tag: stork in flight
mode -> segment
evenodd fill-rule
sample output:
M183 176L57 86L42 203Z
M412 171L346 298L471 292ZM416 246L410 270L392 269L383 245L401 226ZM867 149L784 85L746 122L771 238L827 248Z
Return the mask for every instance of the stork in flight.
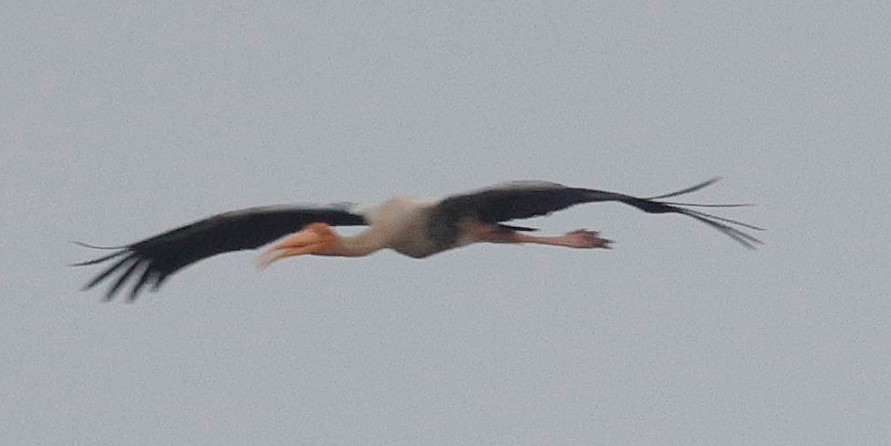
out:
M756 226L694 210L689 207L736 207L742 204L691 204L663 200L696 191L714 183L716 178L678 191L645 198L607 191L570 187L555 183L531 181L505 183L494 187L437 200L402 197L390 199L379 206L363 209L344 204L316 207L291 205L256 207L219 214L129 245L111 248L116 252L74 266L92 265L112 261L110 266L92 279L83 289L89 289L119 272L104 298L110 301L129 278L136 278L127 298L134 301L145 285L155 291L171 275L183 268L211 256L232 251L258 248L291 234L259 255L257 264L264 266L283 258L307 254L352 257L365 256L386 247L413 258L423 258L436 253L478 242L542 244L575 248L609 248L612 241L601 237L597 231L575 230L560 236L537 236L529 233L537 229L504 224L509 221L544 215L582 203L617 201L649 213L674 213L691 217L716 229L750 249L761 241L736 227L759 230ZM338 236L332 226L369 226L356 236Z

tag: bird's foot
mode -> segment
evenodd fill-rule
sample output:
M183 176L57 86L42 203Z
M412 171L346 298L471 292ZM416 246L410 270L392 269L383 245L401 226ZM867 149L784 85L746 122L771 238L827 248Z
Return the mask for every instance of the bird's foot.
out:
M611 249L610 245L613 241L609 239L601 238L600 239L598 231L591 231L583 229L579 229L570 232L564 235L564 239L569 247L587 249L598 248Z

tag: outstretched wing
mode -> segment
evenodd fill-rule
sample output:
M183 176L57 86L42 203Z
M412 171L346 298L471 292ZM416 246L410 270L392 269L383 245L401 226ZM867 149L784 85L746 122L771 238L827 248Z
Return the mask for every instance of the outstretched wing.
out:
M268 206L251 208L219 214L123 247L111 254L95 259L75 264L75 266L93 265L109 261L115 262L90 281L83 289L89 289L118 272L120 274L107 292L106 299L110 300L129 277L138 277L129 294L129 299L133 301L144 286L149 285L154 291L172 274L189 265L215 255L232 251L256 248L302 228L311 222L323 222L338 226L351 226L366 225L367 221L362 215L351 212L348 206L310 207L286 206Z
M465 217L474 217L484 222L494 224L506 221L544 215L579 204L595 202L616 201L632 206L649 213L674 213L689 216L718 230L747 247L752 248L761 243L758 239L733 226L755 230L763 230L755 226L691 209L688 207L729 207L748 206L743 204L699 204L668 202L663 199L693 192L715 183L719 178L715 178L678 191L647 198L639 198L624 194L607 191L569 187L560 184L547 182L514 182L471 193L449 197L440 202L436 217L450 221L457 221Z

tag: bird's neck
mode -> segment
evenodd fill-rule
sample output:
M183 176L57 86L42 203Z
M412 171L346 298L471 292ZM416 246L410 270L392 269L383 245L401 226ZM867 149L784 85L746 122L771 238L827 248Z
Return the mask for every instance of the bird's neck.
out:
M340 236L332 247L324 252L318 254L326 255L350 257L356 257L365 256L383 248L384 244L377 234L366 230L354 236Z

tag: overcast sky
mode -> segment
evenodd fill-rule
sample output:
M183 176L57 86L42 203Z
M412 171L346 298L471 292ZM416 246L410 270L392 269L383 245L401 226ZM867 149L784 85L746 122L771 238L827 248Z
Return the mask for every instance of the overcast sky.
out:
M6 2L0 20L0 444L98 444L541 445L890 444L891 440L891 244L889 238L891 174L891 7L882 2L709 2L400 2L284 2L247 6L242 2ZM725 179L689 200L757 203L757 207L725 210L724 215L768 228L762 249L751 251L690 218L647 214L617 204L583 205L531 223L552 234L587 227L618 241L613 251L567 250L553 247L476 245L418 261L387 251L363 259L293 258L258 273L252 252L220 256L188 268L133 305L100 302L104 290L78 291L98 269L66 267L97 254L68 241L110 245L128 243L214 213L262 204L344 201L375 203L394 195L440 196L516 179L536 179L643 195L672 191L718 175Z

